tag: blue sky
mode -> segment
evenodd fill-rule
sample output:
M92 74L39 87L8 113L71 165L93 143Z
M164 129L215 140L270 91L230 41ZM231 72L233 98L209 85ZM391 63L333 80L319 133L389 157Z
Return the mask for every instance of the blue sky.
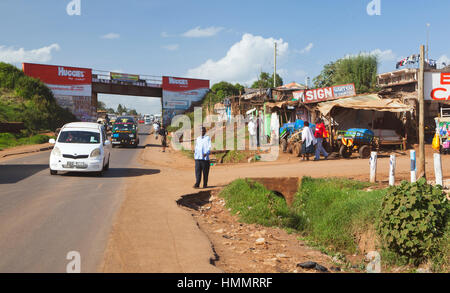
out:
M381 0L381 16L369 16L365 10L371 0L280 0L276 1L250 0L205 1L199 0L170 1L136 0L121 1L105 0L81 0L81 16L70 16L65 12L70 0L1 0L0 5L0 60L16 64L26 61L40 63L68 65L131 73L208 78L213 82L224 80L250 85L260 70L273 71L273 42L277 41L279 47L278 66L279 72L286 83L293 81L304 83L306 75L313 78L321 71L323 65L349 54L364 52L378 53L380 57L380 72L395 70L395 63L404 57L418 53L419 45L426 43L426 24L430 22L430 58L448 62L450 57L449 34L447 28L450 15L450 1L446 0Z

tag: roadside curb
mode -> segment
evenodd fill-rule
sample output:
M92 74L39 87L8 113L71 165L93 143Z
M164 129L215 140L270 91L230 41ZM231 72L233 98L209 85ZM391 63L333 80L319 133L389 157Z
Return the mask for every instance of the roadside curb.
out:
M39 148L31 150L23 151L14 152L5 154L0 154L0 158L3 158L16 155L20 155L24 154L33 153L44 151L47 151L53 149L53 146L49 146L47 147Z

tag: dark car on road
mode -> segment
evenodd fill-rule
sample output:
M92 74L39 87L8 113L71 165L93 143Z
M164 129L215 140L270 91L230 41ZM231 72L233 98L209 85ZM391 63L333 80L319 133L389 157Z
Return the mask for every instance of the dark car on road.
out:
M129 145L137 147L139 143L138 126L135 119L132 117L126 116L122 116L117 118L112 128L111 140L113 147L123 145L127 146Z

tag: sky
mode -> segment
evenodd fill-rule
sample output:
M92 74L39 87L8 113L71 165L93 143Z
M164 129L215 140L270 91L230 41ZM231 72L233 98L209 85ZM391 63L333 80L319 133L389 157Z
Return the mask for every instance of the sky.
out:
M85 67L101 70L160 76L174 76L210 79L212 84L223 80L250 86L261 71L272 72L274 63L274 42L277 42L277 71L286 83L295 81L304 84L306 77L313 78L318 75L324 65L345 56L366 53L377 54L380 62L379 72L395 71L395 64L403 58L419 52L419 46L427 43L427 24L429 24L430 43L429 56L440 63L450 64L450 41L447 27L450 16L450 0L374 0L280 0L276 1L256 0L179 0L78 0L81 4L80 15L69 15L67 7L73 0L0 0L0 61L11 63L20 67L21 62L26 62ZM160 100L154 99L101 95L99 99L109 104L127 103L126 107L140 107L142 112L159 112ZM380 2L380 15L368 15L368 4Z

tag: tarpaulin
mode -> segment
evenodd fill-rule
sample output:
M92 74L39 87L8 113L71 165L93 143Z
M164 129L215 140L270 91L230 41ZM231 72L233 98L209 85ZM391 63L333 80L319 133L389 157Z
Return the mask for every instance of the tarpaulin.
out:
M407 105L403 103L397 99L383 99L379 98L375 93L371 95L364 95L330 101L326 102L318 103L316 107L324 116L328 115L334 107L338 107L355 109L360 110L370 110L386 112L400 112L413 111L413 106Z

